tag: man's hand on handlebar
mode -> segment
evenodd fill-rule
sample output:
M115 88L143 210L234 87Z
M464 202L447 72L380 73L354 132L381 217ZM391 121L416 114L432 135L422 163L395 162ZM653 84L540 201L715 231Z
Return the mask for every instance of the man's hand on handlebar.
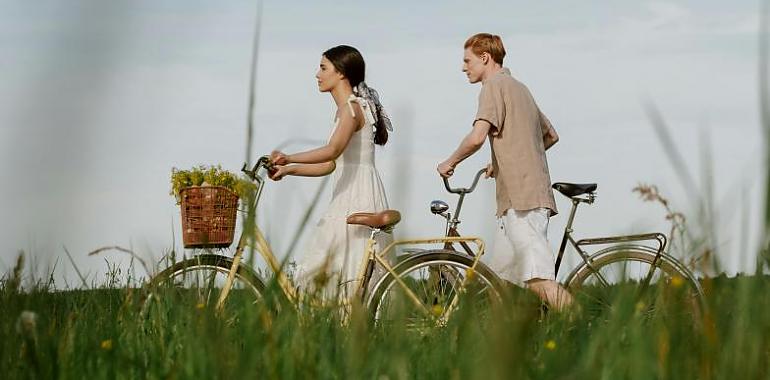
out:
M496 173L494 172L494 168L492 164L493 163L489 163L486 168L485 177L486 178L495 178Z
M446 161L442 162L438 165L437 170L441 177L446 178L447 178L451 177L454 173L454 165L451 164Z
M450 185L447 177L443 177L443 182L445 187L448 192L455 194L467 194L473 192L478 182L482 175L486 173L487 168L481 168L476 174L473 181L471 186L468 188L452 188Z

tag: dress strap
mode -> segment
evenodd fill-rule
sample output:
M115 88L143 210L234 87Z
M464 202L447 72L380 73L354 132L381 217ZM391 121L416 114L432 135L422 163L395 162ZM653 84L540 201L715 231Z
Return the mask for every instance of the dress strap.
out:
M350 109L351 116L355 117L355 113L352 104L354 102L361 104L358 99L354 94L350 94L346 101L349 111Z
M361 97L357 97L353 94L351 94L346 101L348 108L351 112L351 116L355 117L355 112L353 108L352 103L354 102L358 104L362 107L365 119L368 125L374 125L376 121L372 105L366 99Z

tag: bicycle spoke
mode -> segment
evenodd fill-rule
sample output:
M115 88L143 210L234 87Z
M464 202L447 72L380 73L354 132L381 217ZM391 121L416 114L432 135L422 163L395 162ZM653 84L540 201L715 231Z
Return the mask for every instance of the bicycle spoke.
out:
M588 308L599 313L609 310L618 302L634 304L636 313L645 319L658 318L675 318L686 317L694 321L700 313L699 294L697 286L691 279L674 267L650 253L619 251L594 260L591 268L586 266L577 273L569 285L570 291L584 302ZM604 285L602 280L606 280L608 286Z
M468 298L469 305L474 305L467 310L471 312L482 312L490 303L488 298L493 297L499 300L499 293L483 275L474 276L472 281L468 281L467 273L471 265L462 264L452 261L427 261L402 271L400 275L401 281L409 286L418 296L431 315L426 318L425 314L404 299L404 291L392 280L381 287L385 290L378 290L376 296L378 300L375 305L374 316L379 324L399 322L413 328L425 328L445 325L458 309L462 305L466 305L464 299Z
M168 313L168 307L174 304L188 305L194 309L202 309L208 307L212 307L219 297L230 273L231 261L220 256L211 255L180 262L160 273L153 281L157 288L153 295L149 296L147 302L156 299L165 299L169 302L156 303L155 312ZM221 314L228 324L237 323L242 307L256 304L261 298L261 293L263 286L260 280L255 277L245 278L242 270L236 273L230 289L231 291L226 300ZM151 310L150 304L142 310Z

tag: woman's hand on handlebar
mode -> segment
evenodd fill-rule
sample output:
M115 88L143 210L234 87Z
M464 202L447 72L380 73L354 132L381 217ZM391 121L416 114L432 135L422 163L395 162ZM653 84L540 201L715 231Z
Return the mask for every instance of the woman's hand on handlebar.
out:
M273 151L270 156L270 159L273 165L281 165L281 166L289 164L288 155L282 152L278 151Z
M268 170L268 175L271 180L275 181L279 181L285 177L286 175L290 175L290 167L283 165L273 165L269 171Z

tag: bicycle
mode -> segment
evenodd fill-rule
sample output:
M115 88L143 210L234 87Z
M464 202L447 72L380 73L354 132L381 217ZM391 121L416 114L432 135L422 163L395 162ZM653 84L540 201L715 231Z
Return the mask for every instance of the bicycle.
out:
M706 306L702 287L695 277L680 261L666 253L667 237L661 233L634 234L575 240L573 225L578 205L582 203L593 204L596 198L597 184L577 184L560 182L552 184L552 188L571 200L572 206L556 258L554 274L558 274L568 243L582 260L561 283L580 303L595 311L600 311L613 304L618 296L628 292L633 294L636 307L650 315L670 310L687 314L688 318L697 321ZM456 227L460 222L458 218L465 196L473 191L480 177L487 169L482 169L477 172L471 188L451 188L447 179L443 178L444 187L450 193L459 195L453 219L446 202L436 200L431 203L431 212L446 218L446 236L460 237ZM608 246L591 254L586 251L587 246ZM672 301L678 303L672 307L662 308L658 301L665 301L671 306ZM473 255L467 244L459 242L466 254ZM445 250L457 252L451 243L446 243ZM658 246L640 243L654 241ZM498 285L502 281L496 278Z
M482 169L476 173L470 187L452 188L444 177L444 185L448 193L459 195L453 214L445 201L435 200L430 203L430 211L434 214L444 217L446 221L444 237L429 242L443 243L442 249L413 249L406 251L410 254L401 256L396 266L376 284L367 306L376 321L390 320L390 315L395 315L396 321L412 326L424 323L421 310L410 310L411 303L405 302L406 296L401 292L407 287L414 293L419 295L421 302L430 306L431 314L436 318L428 323L446 324L449 319L462 304L481 316L502 302L505 288L498 276L480 260L485 250L474 250L459 233L460 215L465 197L476 189L479 180L487 169ZM469 278L479 278L478 282L469 283ZM455 244L461 245L462 251L455 248ZM396 288L395 283L403 284Z
M577 184L560 182L552 185L554 189L571 200L572 206L563 234L555 264L555 273L558 274L568 242L583 261L569 273L562 285L577 299L582 299L583 304L603 308L612 304L615 297L625 290L635 293L636 308L651 315L666 310L686 313L690 319L697 321L706 306L702 287L693 274L680 261L666 253L667 239L663 233L653 233L592 238L586 238L576 241L573 235L573 225L577 208L581 203L593 204L596 199L597 183ZM584 248L588 246L608 246L589 255ZM659 301L670 303L675 300L678 304L673 307L663 308ZM657 246L644 244L640 242L655 242Z
M367 226L371 231L357 278L359 285L355 295L343 301L343 306L356 302L362 303L377 323L394 319L416 327L445 324L461 305L460 298L467 294L475 309L488 310L490 305L500 303L505 290L502 280L480 260L485 250L484 241L475 237L461 237L457 228L465 196L474 191L485 168L476 173L470 188L451 188L447 179L443 179L445 190L459 196L453 215L447 203L439 200L431 202L431 212L446 219L445 236L435 238L394 241L379 252L374 249L375 234L391 231L400 220L400 212L389 209L380 213L357 213L348 217L348 223ZM583 260L567 277L563 284L576 298L586 300L585 304L605 307L612 304L616 294L627 288L633 288L637 303L650 313L658 311L653 302L647 305L643 302L661 298L652 290L669 287L678 287L682 309L697 315L704 309L703 291L699 283L684 265L664 252L667 240L664 234L655 233L574 240L572 228L579 203L592 204L596 198L596 184L554 183L553 188L569 198L573 204L560 246L555 266L557 275L568 242ZM198 307L208 306L216 297L216 309L222 311L227 299L244 298L254 304L264 297L265 283L249 266L240 265L243 253L250 235L286 299L296 306L299 301L296 287L287 277L258 226L244 227L232 258L208 252L175 264L155 276L150 283L152 290L162 286L180 295L192 295ZM248 210L252 216L258 204L265 182L259 171L270 169L269 157L264 156L249 170L244 166L242 171L257 183L254 199ZM383 258L392 250L403 245L444 244L442 249L408 249L392 265ZM385 274L370 286L375 266L383 268ZM585 251L584 246L612 245L591 254ZM639 244L644 241L656 241L658 246ZM464 252L454 248L458 243Z
M394 318L393 311L407 304L410 313L399 312L399 319L413 326L438 325L444 324L459 306L459 296L472 288L476 299L501 299L499 279L480 260L485 248L484 242L476 237L446 236L425 239L397 240L378 251L375 246L375 235L391 232L401 218L400 213L394 209L375 213L355 213L347 217L347 224L368 227L371 231L356 279L358 283L357 290L337 306L347 307L356 302L368 307L370 317L379 323ZM199 309L213 306L218 313L232 316L234 309L228 309L228 305L256 304L266 296L266 281L242 261L245 248L249 245L258 252L267 264L283 300L297 307L302 301L297 286L286 274L257 223L245 223L232 257L207 250L203 253L173 264L152 278L149 283L150 293L144 303L143 310L147 311L159 295L173 298L174 303L191 302ZM272 167L268 156L262 156L250 170L245 164L242 170L257 185L246 211L252 216L256 210L266 181L264 176ZM385 259L390 251L406 245L421 245L442 244L449 248L453 244L462 244L472 254L464 254L450 249L428 249L412 250L392 264ZM376 283L372 283L374 271L378 266L384 274ZM469 193L478 181L478 175L473 186Z

